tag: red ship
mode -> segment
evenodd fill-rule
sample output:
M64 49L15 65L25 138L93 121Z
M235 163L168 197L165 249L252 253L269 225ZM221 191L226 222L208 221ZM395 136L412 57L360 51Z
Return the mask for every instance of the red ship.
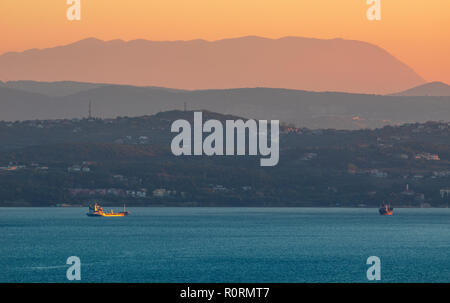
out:
M387 204L383 204L379 209L380 216L381 215L393 215L393 211L394 209L391 205Z

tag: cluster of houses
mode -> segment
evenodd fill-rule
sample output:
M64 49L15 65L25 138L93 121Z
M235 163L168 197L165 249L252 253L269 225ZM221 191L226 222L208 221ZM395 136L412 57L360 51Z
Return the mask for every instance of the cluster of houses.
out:
M153 197L162 198L174 196L178 195L176 190L168 190L163 188L159 188L154 190L153 189L152 195L153 193ZM186 194L184 193L185 192L179 193L184 196Z
M125 144L144 145L149 144L149 138L148 136L144 136L134 137L130 135L128 135L122 138L119 138L115 140L114 141L115 144Z
M10 171L8 172L23 170L23 169L27 169L28 167L27 165L19 164L11 162L10 162L8 166L0 167L0 171ZM48 171L49 168L46 166L42 166L36 163L32 163L30 166L30 168L37 170L44 171Z
M377 169L372 169L366 172L371 176L379 178L385 178L389 175L385 172L381 171Z
M100 197L111 196L120 197L141 198L147 198L147 189L131 190L127 190L115 188L101 189L74 188L68 190L71 196L76 197L89 197L87 196L96 197Z
M422 160L435 161L439 161L440 159L439 155L426 152L421 153L417 154L415 156L416 161L417 160Z
M219 193L234 192L237 190L240 190L245 192L252 191L253 189L251 186L247 185L241 187L236 189L237 188L228 188L222 185L218 184L209 184L207 188L205 189L209 192Z
M148 190L144 188L140 189L134 190L115 188L100 188L96 189L80 188L68 188L69 194L73 197L108 197L106 196L121 197L136 198L136 199L149 197L148 194ZM178 192L175 190L168 190L164 188L159 188L152 191L151 195L156 198L165 198L177 196ZM183 197L186 196L186 192L180 192L179 194Z
M26 167L25 165L13 165L15 164L11 165L11 164L5 167L0 167L0 171L15 171L23 169L27 168Z
M434 171L433 174L432 178L442 178L449 177L450 175L450 170L447 170L443 171Z
M287 126L289 127L284 128L279 132L282 134L302 134L303 132L301 128L299 128L292 126Z
M354 175L357 174L364 174L368 175L372 177L382 178L386 178L388 175L388 173L377 169L360 170L354 165L349 163L347 172L350 174Z
M443 130L443 131L448 129L449 127L450 129L450 123L436 122L428 122L424 124L419 124L411 131L414 133L430 133L435 131L436 129ZM408 126L411 124L407 124L404 126Z
M87 173L91 171L90 165L91 166L96 164L93 162L88 161L84 161L80 164L76 164L71 166L67 168L67 171L70 173L76 173L83 172Z

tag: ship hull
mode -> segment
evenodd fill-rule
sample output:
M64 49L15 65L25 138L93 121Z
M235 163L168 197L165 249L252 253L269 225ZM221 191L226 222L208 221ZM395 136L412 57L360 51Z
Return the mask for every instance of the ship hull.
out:
M128 212L122 212L120 213L87 213L87 216L94 217L123 217L128 215Z
M380 208L379 211L380 215L386 216L390 216L393 215L393 208L388 209L384 208Z
M105 217L123 217L128 215L128 212L124 212L126 213L103 213L102 216Z
M383 212L380 211L380 215L385 216L389 216L393 215L393 211Z

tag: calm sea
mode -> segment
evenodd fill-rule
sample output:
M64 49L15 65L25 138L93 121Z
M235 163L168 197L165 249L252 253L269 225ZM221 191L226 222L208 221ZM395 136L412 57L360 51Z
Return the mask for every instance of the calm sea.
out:
M98 218L85 216L86 208L0 208L0 282L66 282L66 259L70 256L78 256L81 260L81 282L366 282L367 261L368 256L378 256L381 260L381 282L450 282L450 209L396 209L394 216L379 216L376 209L278 208L130 208L131 216L119 218Z

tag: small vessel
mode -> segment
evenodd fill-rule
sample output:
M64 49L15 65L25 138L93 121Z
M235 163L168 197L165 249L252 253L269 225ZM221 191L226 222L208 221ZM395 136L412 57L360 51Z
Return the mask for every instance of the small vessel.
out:
M112 209L108 212L104 211L102 207L97 203L96 203L92 206L93 205L89 205L89 211L87 214L87 216L94 217L121 217L126 216L129 214L128 210L127 212L124 204L124 207L123 212L117 212L115 213Z
M379 209L380 216L381 215L393 215L393 212L394 208L389 204L384 203Z

